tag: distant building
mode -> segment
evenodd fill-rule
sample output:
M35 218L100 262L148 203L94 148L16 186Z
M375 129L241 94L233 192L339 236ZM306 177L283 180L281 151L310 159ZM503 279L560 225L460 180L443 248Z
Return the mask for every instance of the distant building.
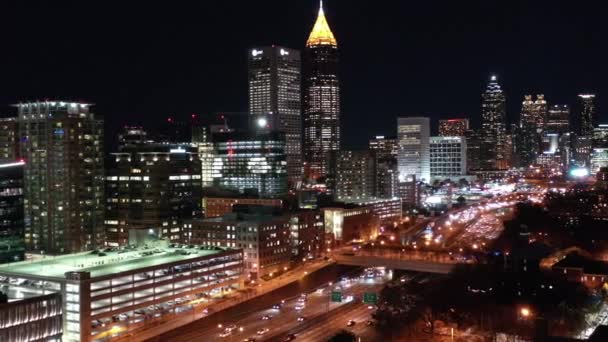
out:
M591 154L593 149L593 136L575 136L573 143L573 159L575 164L579 166L584 166L589 167L590 163Z
M595 95L591 94L578 94L579 102L579 114L578 118L580 123L579 125L580 127L579 134L583 136L589 136L593 134L594 125L596 118Z
M431 180L437 179L442 180L449 179L456 180L466 175L467 171L467 146L465 137L459 136L439 136L430 138L430 158Z
M350 151L342 150L337 152L336 162L335 193L335 197L338 201L351 200L358 200L375 196L375 180L376 172L374 155L369 150L357 151Z
M43 101L17 104L22 156L26 160L24 181L25 187L25 239L27 251L43 251L47 254L60 254L92 250L103 246L104 199L104 154L103 147L104 125L101 117L91 112L91 105L86 103L55 101Z
M421 184L417 181L415 177L411 177L399 182L397 192L398 190L397 197L401 198L403 204L416 207L421 205L421 198L422 200L421 191Z
M20 296L50 296L26 299L23 305L0 305L0 314L8 308L13 316L2 316L0 335L15 328L3 324L12 323L22 323L27 319L40 320L40 325L31 324L26 328L20 328L20 338L38 332L38 338L31 341L57 341L52 338L63 331L62 341L70 342L89 341L102 341L122 337L137 340L146 339L138 333L153 327L158 327L159 319L169 324L173 321L192 314L198 304L194 299L203 298L212 305L215 295L240 289L242 285L243 255L242 250L189 245L170 245L164 240L141 247L133 246L80 253L0 265L0 276L5 277L10 287L20 284L9 295L19 290ZM58 326L63 321L63 327Z
M278 208L282 208L284 202L280 199L247 198L223 198L205 197L203 200L203 209L205 218L220 217L232 212L235 205L254 205L269 206Z
M358 200L345 202L345 206L351 206L370 207L372 210L372 214L382 223L392 223L398 221L402 218L402 200L399 198L365 198Z
M257 47L250 49L248 56L249 80L249 113L256 115L272 115L277 117L278 123L277 131L285 133L287 170L291 187L295 187L302 179L303 167L301 129L301 77L300 72L301 68L300 51L273 45L273 46Z
M399 147L398 164L400 181L412 176L421 181L426 182L430 182L430 119L426 117L400 117L398 120L398 135Z
M508 169L510 160L507 160L506 131L506 99L503 91L497 81L497 77L492 75L485 91L482 95L482 119L480 159L480 165L482 169Z
M236 190L242 193L251 192L265 198L278 198L288 193L287 164L285 150L285 139L283 133L262 131L249 131L247 132L238 132L218 133L213 135L214 146L213 181L215 186Z
M535 101L532 95L525 95L522 104L522 108L520 117L519 134L517 141L518 158L519 166L526 167L535 163L537 156L542 153L541 148L541 139L547 119L547 105L543 95L538 95Z
M581 283L590 288L598 289L605 285L608 281L608 263L604 261L590 259L575 253L571 253L561 260L552 266L552 270L557 274L562 276L571 281L577 282Z
M330 241L332 240L339 244L343 244L355 240L370 240L378 234L379 218L374 214L372 206L346 205L342 207L330 207L322 209L324 217L325 227L325 233L331 237Z
M376 197L381 198L389 198L398 197L399 195L398 187L399 179L398 163L396 158L376 158L375 163L376 163L375 167L376 171L375 176L375 187L374 192Z
M481 161L482 153L482 141L483 143L482 133L478 130L469 130L466 134L466 141L467 151L466 155L467 159L467 172L470 172L472 170L477 170L481 169L482 165Z
M570 132L570 109L568 105L553 105L548 109L547 119L545 127L545 131L549 133L564 134Z
M465 118L461 118L457 119L451 119L439 120L439 136L465 136L467 131L469 130L469 119Z
M0 263L20 261L25 259L24 222L24 161L10 163L0 164Z
M150 232L160 238L164 238L173 242L187 241L187 235L193 219L201 216L201 207L202 195L200 162L196 148L186 145L170 144L149 142L145 144L126 146L116 153L112 153L109 162L106 180L106 211L105 224L107 245L115 247L133 244L138 232Z
M608 148L593 148L590 158L590 172L594 174L599 172L603 167L608 167Z
M399 145L398 138L394 137L377 136L374 138L369 140L369 150L374 152L377 159L393 158L397 159L399 152Z
M593 147L598 148L608 148L608 124L601 124L594 128L593 139Z
M10 117L8 118L0 118L0 163L6 163L15 161L21 157L20 152L19 136L18 129L18 125L17 118Z
M303 56L303 141L304 159L307 164L308 178L315 179L324 177L331 173L329 169L328 154L333 151L339 151L341 142L340 119L341 114L340 97L340 85L338 69L339 63L338 45L325 16L322 5L319 10L317 19L307 41Z

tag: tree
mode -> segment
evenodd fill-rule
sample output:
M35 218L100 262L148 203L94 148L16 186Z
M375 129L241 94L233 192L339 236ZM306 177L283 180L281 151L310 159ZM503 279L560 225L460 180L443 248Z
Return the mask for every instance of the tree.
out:
M464 206L466 204L466 200L463 196L459 196L456 200L458 204L458 206Z
M355 342L356 340L356 336L352 333L348 331L344 330L343 330L338 333L328 340L328 342Z

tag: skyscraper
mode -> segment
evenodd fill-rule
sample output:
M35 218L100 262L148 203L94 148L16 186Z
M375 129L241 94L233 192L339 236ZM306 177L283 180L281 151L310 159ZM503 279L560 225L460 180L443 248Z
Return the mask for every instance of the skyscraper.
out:
M543 152L541 146L542 135L547 121L547 105L543 95L537 95L535 102L532 95L525 95L522 104L522 108L520 118L520 122L516 144L516 148L518 156L518 164L525 167L534 163L538 155Z
M507 160L506 131L506 99L503 91L497 81L497 77L492 75L485 91L482 95L482 126L481 133L482 137L480 165L482 169L504 169L508 168L509 161Z
M430 182L430 119L427 117L402 117L398 119L398 130L399 152L398 159L399 177L400 181L404 181L413 176L419 181Z
M338 72L338 63L339 59L337 42L327 22L321 2L317 19L306 43L303 62L304 86L303 100L304 110L304 158L307 163L307 176L312 179L316 179L326 176L330 173L329 166L329 152L339 150L341 138L340 127L340 86Z
M380 159L391 158L397 158L399 150L399 146L397 138L393 136L393 137L376 136L374 139L369 139L369 149L375 153L376 158Z
M337 151L336 166L336 183L335 198L340 201L369 199L375 195L375 178L376 174L375 165L375 159L373 153L368 150L358 151L347 150Z
M278 46L257 47L250 50L249 55L249 110L252 115L275 115L277 122L277 130L284 132L286 141L287 171L291 187L295 187L302 179L303 168L302 163L301 120L301 78L300 74L301 64L300 51Z
M469 119L465 118L458 119L453 119L439 120L439 136L465 136L467 131L469 130Z
M570 109L568 105L552 105L548 111L547 119L545 129L549 133L564 134L570 131Z
M19 146L18 131L18 124L16 118L12 117L6 118L0 118L0 162L5 162L7 163L12 162L20 158Z
M459 136L437 136L430 138L430 166L431 178L441 180L450 179L454 181L458 180L467 173L467 162L466 157L467 147L465 137Z
M25 236L26 248L31 251L43 251L50 254L58 254L85 251L103 246L103 198L104 190L103 119L90 111L91 105L86 103L55 101L17 103L22 155L26 161L24 181L25 207Z
M578 95L580 102L580 112L579 116L580 124L580 129L579 134L583 136L589 136L593 135L594 123L596 118L595 101L595 95L591 94L581 94Z

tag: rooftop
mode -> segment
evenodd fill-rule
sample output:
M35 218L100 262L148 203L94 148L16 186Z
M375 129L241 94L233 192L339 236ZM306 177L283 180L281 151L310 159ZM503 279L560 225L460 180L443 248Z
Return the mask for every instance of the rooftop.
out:
M106 249L99 251L81 253L58 256L47 256L40 259L0 265L0 274L31 276L37 276L49 278L65 279L65 272L90 272L91 278L100 277L112 274L130 271L138 269L186 260L219 253L224 250L213 247L201 246L186 246L169 244L162 240L162 244L133 247Z
M585 274L608 275L608 263L603 261L595 260L587 258L576 253L571 253L552 267L557 268L581 268Z

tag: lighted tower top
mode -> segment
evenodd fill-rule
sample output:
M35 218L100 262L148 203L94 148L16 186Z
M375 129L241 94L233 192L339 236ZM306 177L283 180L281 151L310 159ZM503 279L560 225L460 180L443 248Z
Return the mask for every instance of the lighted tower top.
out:
M323 1L321 0L320 5L318 16L314 26L310 34L306 44L307 47L313 46L324 45L328 45L337 46L337 42L330 28L324 13L323 6Z

